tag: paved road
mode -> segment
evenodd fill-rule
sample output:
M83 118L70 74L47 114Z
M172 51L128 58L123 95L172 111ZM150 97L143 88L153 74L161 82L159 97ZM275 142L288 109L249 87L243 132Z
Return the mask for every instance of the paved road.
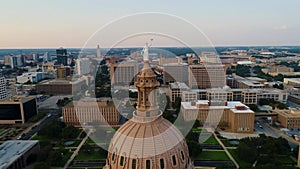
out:
M71 163L77 155L79 151L89 137L92 131L93 130L89 130L88 134L86 136L81 142L78 146L77 148L73 153L70 158L65 165L63 169L67 169Z
M299 146L299 142L298 142L291 137L287 135L283 132L276 128L261 120L257 121L260 123L255 122L255 128L256 132L264 133L268 136L274 137L277 138L282 137L286 139L289 143L291 147L295 148L298 144ZM261 129L259 126L260 124L262 127Z
M46 115L44 118L37 122L33 124L21 133L20 133L18 137L20 137L19 141L20 140L28 140L32 138L42 127L43 126L46 124L52 119L59 113L59 110L54 110L48 113L52 115L50 116Z
M268 136L274 137L275 138L279 138L280 136L280 134L276 131L273 130L268 124L261 120L255 120L254 129L255 127L255 132L260 134L264 134L263 133Z

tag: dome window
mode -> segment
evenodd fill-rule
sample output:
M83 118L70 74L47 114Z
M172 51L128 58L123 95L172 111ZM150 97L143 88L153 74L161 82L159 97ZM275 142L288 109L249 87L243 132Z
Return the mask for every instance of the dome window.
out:
M113 153L112 156L112 161L116 160L115 159L115 153Z
M181 151L181 157L184 162L185 158L183 151Z
M132 169L136 169L136 159L133 159L132 162Z
M172 157L172 163L175 167L177 165L176 156L174 154Z
M160 159L160 169L165 169L164 159Z
M124 156L121 156L120 162L120 166L123 166L124 164Z
M151 169L151 165L150 160L146 160L146 169Z

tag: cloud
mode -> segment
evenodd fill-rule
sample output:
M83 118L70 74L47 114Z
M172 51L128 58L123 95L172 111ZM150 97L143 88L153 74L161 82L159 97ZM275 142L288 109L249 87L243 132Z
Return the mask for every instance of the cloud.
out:
M273 27L273 30L284 30L288 29L288 26L286 25L280 25L282 26L277 26Z

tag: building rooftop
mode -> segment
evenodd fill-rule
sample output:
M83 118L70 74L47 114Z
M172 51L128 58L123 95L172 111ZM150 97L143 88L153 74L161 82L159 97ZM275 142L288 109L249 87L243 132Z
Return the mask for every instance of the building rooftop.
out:
M29 96L21 97L17 97L11 96L13 97L9 97L4 100L1 102L0 103L0 104L4 104L19 103L17 104L21 103L25 103L31 100L37 98L34 96Z
M191 102L182 102L181 104L184 109L200 109L196 107L198 106L196 105L207 105L208 107L208 109L229 109L235 113L254 113L249 107L240 102L236 101L228 101L226 105L215 106L209 106L209 101L207 100L198 100L193 106ZM236 107L243 107L243 109L239 109Z
M188 64L186 63L165 63L167 64L163 64L163 66L188 66Z
M38 84L76 84L80 82L85 80L85 79L81 77L82 78L76 78L78 79L73 78L72 80L61 79L57 79L49 80L42 81Z
M18 141L7 141L0 145L0 168L3 169L9 167L15 160L19 158L25 153L37 144L38 144L38 141L26 141L20 140Z
M23 73L21 76L25 77L30 76L37 76L39 74L45 74L42 72L25 72L27 73Z
M286 81L290 81L298 83L300 83L300 78L284 78L285 83Z
M175 83L170 83L170 85L171 89L175 89L186 90L190 89L185 83L181 82L173 82Z
M275 110L275 112L282 115L286 117L295 117L299 118L300 116L300 110Z

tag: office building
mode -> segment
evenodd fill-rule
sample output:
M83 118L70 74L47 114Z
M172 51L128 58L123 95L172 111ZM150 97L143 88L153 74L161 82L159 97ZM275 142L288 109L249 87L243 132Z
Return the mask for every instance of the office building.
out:
M56 50L57 60L56 65L62 65L67 66L68 64L68 57L67 50L62 48L62 47Z
M295 107L300 107L300 94L296 93L294 94L292 94L288 95L287 101L287 105Z
M281 126L285 128L300 128L300 110L282 110L276 109L272 111L274 112L272 113L276 113L278 114L277 119Z
M256 90L243 90L241 94L241 102L247 105L254 105L258 104L258 96L257 98L258 91Z
M68 125L80 126L84 124L88 125L89 124L93 124L105 125L114 126L118 125L118 124L120 117L119 113L112 102L104 101L99 102L79 101L75 102L75 101L62 108L62 113L64 122Z
M186 102L197 101L198 99L198 93L197 91L189 90L185 90L181 91L181 100L182 102Z
M220 64L200 64L198 65L190 65L189 68L189 87L192 88L204 89L211 88L222 88L226 85L226 81L225 76L224 66Z
M190 88L184 83L180 82L176 82L174 83L170 83L169 86L168 91L168 95L170 99L171 102L175 102L176 98L179 98L177 97L181 98L182 96L182 92L185 91L189 90Z
M97 58L101 57L101 54L100 47L101 46L97 45L97 56L96 54Z
M42 66L42 72L46 72L44 73L51 72L55 72L55 68L53 63L51 62L46 62L48 63L43 63Z
M85 75L90 73L90 62L88 58L79 58L81 59L77 59L76 62L76 73L79 75Z
M61 65L61 66L57 68L57 78L60 79L65 79L69 76L71 75L71 68L70 67Z
M165 64L174 63L178 63L178 58L165 58L161 57L160 59L159 57L159 65L162 66Z
M163 65L163 72L164 84L167 84L177 82L182 82L188 84L188 64L184 63L168 63Z
M251 110L245 105L240 102L224 101L217 101L199 100L195 102L181 102L181 108L183 116L186 121L195 120L199 120L200 124L212 127L218 127L226 129L228 131L236 133L254 133L254 123L255 113Z
M230 91L230 88L226 89L216 88L212 88L214 89L207 89L206 94L206 96L207 100L220 101L233 101L233 92Z
M300 78L284 78L284 81L283 86L284 84L284 89L289 91L293 93L299 93L300 83Z
M133 169L142 168L149 169L153 168L184 169L192 169L193 167L190 159L187 145L180 131L171 123L162 117L162 113L157 105L155 89L160 85L156 78L156 77L149 64L148 57L148 46L146 46L144 50L144 67L139 74L135 85L138 90L138 97L137 110L133 112L133 118L120 127L111 140L108 151L105 169L116 169L120 168L127 169Z
M18 169L29 168L33 161L32 162L32 157L38 157L40 150L39 142L37 141L28 141L20 140L14 141L16 140L10 140L12 141L7 141L0 145L0 168L3 169Z
M221 63L221 59L220 61L218 54L217 56L216 52L201 52L201 54L200 61L206 63Z
M62 79L58 79L47 81L43 81L35 86L38 93L51 95L67 95L78 94L78 92L81 92L83 87L87 85L86 79L84 78L80 78L78 79L66 80Z
M17 76L17 83L23 84L26 83L33 83L33 84L37 83L41 81L45 78L45 76L43 72L26 72L28 73L24 73L20 76Z
M35 116L38 112L37 109L36 98L34 97L26 97L24 98L11 98L4 101L0 102L0 124L23 124L28 121L31 117Z
M262 72L266 74L270 75L274 77L274 76L278 76L279 74L287 76L296 76L300 75L300 72L294 72L294 68L292 68L282 65L278 65L280 66L272 66L265 68L261 69Z
M25 56L21 55L7 55L9 56L5 56L4 59L4 64L11 67L12 68L17 68L23 66L25 62Z
M0 76L0 100L2 100L6 98L7 96L6 82L5 78Z
M129 60L131 61L126 61L119 63L111 63L110 66L110 72L111 84L118 85L128 85L134 82L135 78L138 73L138 65L137 61Z

